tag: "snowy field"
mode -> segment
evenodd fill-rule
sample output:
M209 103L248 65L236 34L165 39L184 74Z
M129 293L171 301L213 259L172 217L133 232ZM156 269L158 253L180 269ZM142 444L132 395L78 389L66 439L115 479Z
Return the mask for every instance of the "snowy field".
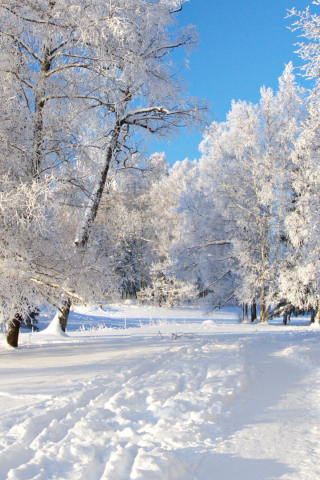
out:
M92 480L314 480L320 477L320 329L296 322L299 326L267 325L239 323L236 309L223 309L205 318L197 308L171 310L114 305L100 309L82 309L71 313L67 335L59 334L53 325L45 331L50 319L43 316L40 322L41 331L31 334L26 330L20 336L19 350L8 348L3 341L0 347L0 480L44 480L49 479Z

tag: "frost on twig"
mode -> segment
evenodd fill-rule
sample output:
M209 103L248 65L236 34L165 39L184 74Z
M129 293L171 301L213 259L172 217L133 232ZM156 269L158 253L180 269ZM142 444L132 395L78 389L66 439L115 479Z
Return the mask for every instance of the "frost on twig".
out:
M162 339L164 339L163 335L161 333L159 329L157 336L156 337L160 335Z
M172 333L170 338L176 340L180 338L182 338L193 339L197 337L197 335L193 333L181 333L175 332L177 333ZM166 338L159 330L156 336L156 338L159 336L161 336L162 339L164 339Z
M181 333L175 332L177 333L172 333L172 337L170 337L174 340L176 340L180 338L184 338L191 339L196 338L196 334L190 333Z

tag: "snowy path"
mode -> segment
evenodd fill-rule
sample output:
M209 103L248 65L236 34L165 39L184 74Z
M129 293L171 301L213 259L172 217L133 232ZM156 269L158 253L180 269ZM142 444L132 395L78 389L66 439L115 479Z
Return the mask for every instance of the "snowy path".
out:
M173 341L157 339L99 339L76 343L51 345L12 352L0 348L0 362L6 369L0 371L0 480L45 480L49 479L92 480L278 480L318 479L320 475L320 405L320 359L318 338L267 334L261 336L245 335L214 335L196 339Z
M304 345L304 341L288 346L273 342L250 346L250 361L255 365L256 373L255 381L248 387L240 409L240 415L236 417L229 436L216 446L215 451L217 455L212 465L215 469L214 480L235 479L266 480L272 479L293 480L314 480L320 478L320 407L319 403L320 393L320 348L318 339L315 344L311 341L311 348ZM307 353L315 354L318 362L313 362ZM202 478L207 478L204 470ZM309 344L310 340L304 340Z

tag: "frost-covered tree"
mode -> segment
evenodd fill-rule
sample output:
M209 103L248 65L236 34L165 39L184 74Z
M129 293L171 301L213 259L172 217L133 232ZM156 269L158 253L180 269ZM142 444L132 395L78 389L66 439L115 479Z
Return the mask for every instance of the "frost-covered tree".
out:
M179 194L182 190L185 183L184 169L178 162L169 170L163 154L154 154L150 158L146 169L140 172L134 169L130 175L122 176L117 186L121 200L120 203L115 197L114 212L116 212L120 204L134 221L133 234L129 251L131 264L134 264L136 284L140 299L146 301L157 300L161 305L164 300L170 305L175 301L180 301L187 296L186 291L190 293L189 297L192 298L194 288L176 276L175 266L171 259L171 250L179 231L180 215L178 210L179 202ZM125 274L129 273L127 267Z
M308 42L301 42L297 44L299 48L296 52L305 62L301 69L305 76L309 79L313 79L319 87L320 67L319 61L320 53L320 31L319 24L320 16L310 12L310 7L307 7L307 9L303 11L297 11L295 8L289 11L289 16L298 18L291 28L293 31L300 30L302 31L301 37L305 38ZM320 6L320 0L313 0L312 4Z
M274 94L271 89L262 88L260 105L254 105L243 102L233 102L231 110L225 123L214 123L207 131L201 147L204 154L199 165L204 187L216 200L216 204L223 215L235 228L231 229L229 239L232 243L234 256L238 265L236 272L240 280L236 293L239 300L249 304L259 297L261 309L261 321L265 321L267 317L268 307L277 289L276 283L284 249L284 221L285 215L292 201L292 179L291 174L293 167L291 157L294 142L300 131L299 123L304 105L299 88L296 84L292 73L293 67L289 63L280 79L278 92Z
M193 284L179 280L174 273L173 263L169 260L161 260L150 267L150 278L151 280L150 285L140 291L138 297L141 302L156 302L160 308L165 302L170 308L175 305L187 301L194 301L197 295L196 289Z
M317 321L320 321L320 288L318 276L319 266L319 190L320 172L319 163L320 133L319 82L320 34L319 22L320 16L312 13L308 7L305 11L297 12L294 8L291 12L291 16L299 17L293 25L293 30L302 30L302 35L308 42L300 42L298 53L305 63L301 70L308 79L314 80L314 88L309 93L307 117L302 125L302 131L295 143L295 149L293 155L293 160L295 167L293 187L295 191L294 205L286 219L287 230L291 245L287 260L286 266L280 277L280 295L296 307L304 309L317 309ZM320 6L319 0L315 0L313 4Z
M234 280L231 270L231 266L234 262L230 252L231 246L231 222L222 216L217 203L215 190L211 191L207 180L202 177L198 162L185 161L175 167L176 181L180 183L180 188L176 195L175 209L178 219L175 236L171 249L171 257L176 259L176 270L180 278L193 283L197 286L199 296L207 298L211 308L222 306L233 298L235 287ZM183 183L179 178L183 177Z
M171 33L175 18L174 13L181 8L181 1L175 0L157 1L133 0L129 2L122 0L106 2L99 0L81 0L70 3L64 0L40 0L35 3L24 4L16 0L8 0L0 4L1 34L1 71L4 90L2 97L7 106L5 128L15 137L15 144L10 137L6 145L9 155L12 151L24 161L26 174L35 178L54 167L64 165L70 160L77 169L90 158L94 171L99 172L93 179L94 189L80 229L78 243L83 243L97 210L110 165L114 162L125 161L131 143L132 129L165 136L175 133L179 127L187 125L191 128L201 119L201 104L186 96L184 84L177 75L169 58L169 53L182 46L191 48L197 39L193 27ZM15 127L24 130L19 139Z
M111 166L125 164L128 157L139 148L136 143L137 135L153 136L159 138L170 137L185 127L192 129L202 124L206 114L205 104L188 96L183 83L170 59L170 53L180 47L191 48L197 40L192 27L182 31L173 31L172 27L175 21L174 12L182 8L181 3L174 0L148 2L135 0L134 14L129 13L136 20L127 22L130 35L126 31L122 38L122 52L116 57L118 62L112 82L111 93L115 96L112 107L104 104L111 126L108 132L100 161L100 167L94 179L94 183L86 209L75 240L76 245L83 247L88 241L90 228L96 217L102 195Z
M135 296L139 291L150 283L150 269L152 264L158 260L159 256L157 236L154 227L155 221L153 200L151 194L153 188L166 174L168 166L164 154L154 154L146 160L141 159L140 156L133 157L126 167L111 172L106 194L103 196L98 221L98 229L100 223L109 232L111 244L118 244L119 250L119 256L116 271L122 280L120 289L122 296Z
M1 290L0 295L2 320L9 324L15 319L17 324L21 315L25 315L35 304L46 302L60 309L62 329L66 327L66 311L71 299L84 302L101 295L103 291L116 287L115 269L118 253L117 246L112 243L107 252L102 241L93 248L80 255L74 250L73 237L75 228L64 206L59 207L54 190L42 181L34 181L30 184L12 184L11 180L2 176L1 181L0 203L1 207L0 218L1 233L0 240L0 274ZM99 233L107 240L105 232Z
M313 100L309 105L307 118L302 125L302 131L296 142L293 157L295 168L293 185L295 190L294 207L288 214L286 220L286 225L291 247L288 253L287 261L280 277L280 295L293 305L303 309L318 308L317 321L320 321L320 312L319 303L320 299L319 266L319 254L320 248L319 237L320 229L319 214L320 162L320 110L318 100L313 96Z

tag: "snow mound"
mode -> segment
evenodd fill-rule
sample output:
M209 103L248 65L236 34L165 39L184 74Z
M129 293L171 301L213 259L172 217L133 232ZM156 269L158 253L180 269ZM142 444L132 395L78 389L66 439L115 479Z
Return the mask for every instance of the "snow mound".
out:
M41 332L43 334L48 334L58 336L67 337L68 335L64 332L62 331L59 320L59 312L57 311L54 317L46 329Z
M209 328L207 327L211 328L209 327L215 327L215 322L212 320L206 320L203 322L202 323L203 326Z
M125 303L123 304L127 306L130 305L135 305L135 302L131 299L127 299L122 303Z
M318 330L320 329L320 325L319 322L315 322L310 324L310 329L314 330Z

